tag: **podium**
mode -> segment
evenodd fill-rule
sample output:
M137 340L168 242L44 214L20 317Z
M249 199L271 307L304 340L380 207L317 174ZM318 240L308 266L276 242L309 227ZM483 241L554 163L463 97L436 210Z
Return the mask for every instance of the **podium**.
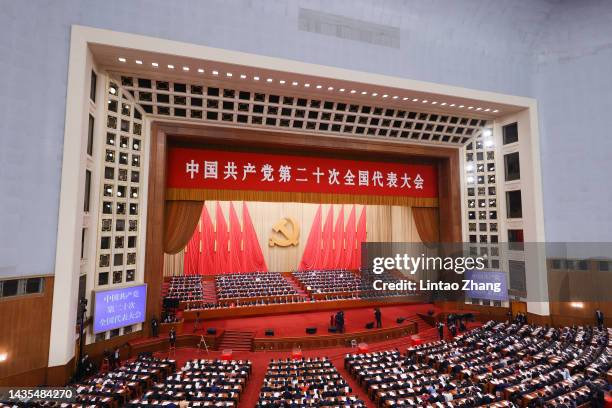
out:
M222 352L220 359L224 361L229 361L233 359L233 353L232 349L224 349Z

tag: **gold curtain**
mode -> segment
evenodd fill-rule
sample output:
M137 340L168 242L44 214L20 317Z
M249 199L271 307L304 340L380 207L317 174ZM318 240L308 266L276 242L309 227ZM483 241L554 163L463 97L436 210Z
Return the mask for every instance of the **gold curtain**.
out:
M164 241L164 252L170 254L175 254L182 250L187 244L191 238L199 220L203 205L203 201L166 201L165 206Z
M412 210L415 223L418 233L423 243L428 244L439 242L439 216L437 208L413 207Z

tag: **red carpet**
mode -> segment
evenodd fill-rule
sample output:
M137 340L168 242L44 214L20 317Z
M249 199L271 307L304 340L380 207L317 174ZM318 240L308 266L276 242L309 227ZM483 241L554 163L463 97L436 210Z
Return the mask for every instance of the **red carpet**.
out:
M229 330L255 333L255 337L265 337L264 331L269 328L273 329L276 337L298 337L306 335L305 331L306 327L316 327L318 335L327 334L331 315L336 311L321 311L304 313L242 318L210 320L204 321L204 328L215 327L218 331ZM435 307L430 304L410 304L406 305L385 306L380 307L382 314L383 328L399 326L395 319L402 317L409 319L416 319L416 313L425 313ZM356 309L345 309L345 332L349 333L365 331L365 324L374 321L373 308L368 307ZM185 332L189 333L192 327L189 322L185 327Z

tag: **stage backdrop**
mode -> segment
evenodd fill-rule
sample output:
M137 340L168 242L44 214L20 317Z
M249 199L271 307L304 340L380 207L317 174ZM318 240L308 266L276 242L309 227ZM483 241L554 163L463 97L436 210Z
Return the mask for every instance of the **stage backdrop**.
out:
M321 233L334 242L328 248L335 249L336 245L348 246L357 245L350 242L350 237L358 236L359 222L364 209L366 241L375 242L421 242L411 207L385 205L317 204L286 202L252 202L206 201L205 208L210 220L207 227L207 220L200 220L192 238L185 248L176 254L165 256L164 276L199 273L208 274L218 271L219 265L205 264L213 257L203 257L202 261L190 262L190 256L207 252L206 247L217 249L214 243L206 242L211 233L207 229L231 230L232 226L236 229L239 223L243 239L242 245L232 239L230 231L227 238L229 250L246 245L246 238L249 228L244 225L243 204L247 207L254 232L262 254L267 271L289 271L298 269L305 259L303 255L308 243L313 223L317 221L317 214L320 208L320 225ZM222 266L223 270L230 271L238 266L247 271L259 264L256 254L251 256L254 251L252 247L246 259L233 255L227 256L231 265ZM315 260L318 264L339 265L357 264L356 259L337 259L338 251L323 251L320 257L327 258ZM291 241L296 227L300 229L296 246ZM274 226L284 228L285 234L273 230ZM230 214L230 203L236 213ZM274 246L270 246L271 238L274 242ZM343 222L338 222L341 215ZM217 219L222 215L223 219Z

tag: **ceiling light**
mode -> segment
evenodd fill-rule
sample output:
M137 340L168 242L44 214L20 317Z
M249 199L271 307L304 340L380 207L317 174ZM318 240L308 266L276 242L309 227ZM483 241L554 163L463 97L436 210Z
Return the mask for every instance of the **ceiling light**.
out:
M485 129L483 132L483 136L486 137L490 137L492 135L492 131L489 129Z
M398 96L396 95L392 97L394 98L392 99L398 99Z
M361 93L362 95L366 95L368 93L366 91L362 91Z
M377 93L372 93L372 96L376 96L379 94Z
M135 63L139 65L141 65L144 63L140 60L136 60Z
M331 91L331 90L335 89L333 87L329 86L327 89Z
M0 362L5 362L7 359L7 353L0 353Z
M183 71L188 71L191 69L189 67L185 66L182 67Z
M488 108L484 110L486 111L484 112L488 112L491 110Z
M245 74L241 74L240 77L242 79L246 79L246 75Z
M294 81L292 83L293 86L297 86L298 84L298 82Z
M311 84L308 83L304 84L304 87L310 87L310 85Z
M279 82L280 84L284 84L287 82L284 80L280 80Z
M260 77L259 76L255 76L252 78L256 81L259 81Z
M156 62L152 62L151 65L156 68L160 65Z
M407 97L403 97L402 100L406 101L406 100L410 99Z
M388 96L388 94L386 94L382 95L383 98L387 98Z
M496 109L492 111L494 112L492 113L496 113L500 111Z
M344 92L346 90L344 88L340 88L339 90L340 92Z
M469 106L468 109L469 110L473 109L473 106Z
M468 163L466 166L466 171L468 172L472 172L474 169L474 165L472 163Z
M267 78L266 82L267 81L269 83L273 82L273 79L271 78Z
M213 69L212 74L216 76L217 75L220 73L216 70L214 70Z
M168 69L174 69L174 65L170 64L167 65Z
M204 73L204 69L200 68L196 71L198 71L198 73Z
M432 101L431 104L435 105L436 103L437 105L437 101Z
M418 102L418 98L415 98L411 100L414 102Z
M444 106L448 104L445 102L443 102L439 105Z
M234 75L230 72L227 72L226 75L227 77L231 77Z
M571 302L570 304L572 308L580 308L580 309L584 308L584 303L582 302Z
M474 183L474 177L472 176L468 176L467 178L467 182L471 184Z
M464 105L459 105L459 108L464 108Z
M126 62L126 58L120 57L118 58L119 62L125 63Z
M455 106L454 102L453 104L448 105L451 107L455 107Z
M427 100L422 100L422 103L426 103L429 101Z
M321 89L323 87L320 85L316 85L317 90L318 89Z
M479 107L475 109L478 111L483 110L481 109L483 108Z
M485 144L485 147L492 147L494 143L493 142L491 139L487 139L489 140L486 140L484 144Z
M350 93L352 94L354 94L358 91L355 90L351 90Z

